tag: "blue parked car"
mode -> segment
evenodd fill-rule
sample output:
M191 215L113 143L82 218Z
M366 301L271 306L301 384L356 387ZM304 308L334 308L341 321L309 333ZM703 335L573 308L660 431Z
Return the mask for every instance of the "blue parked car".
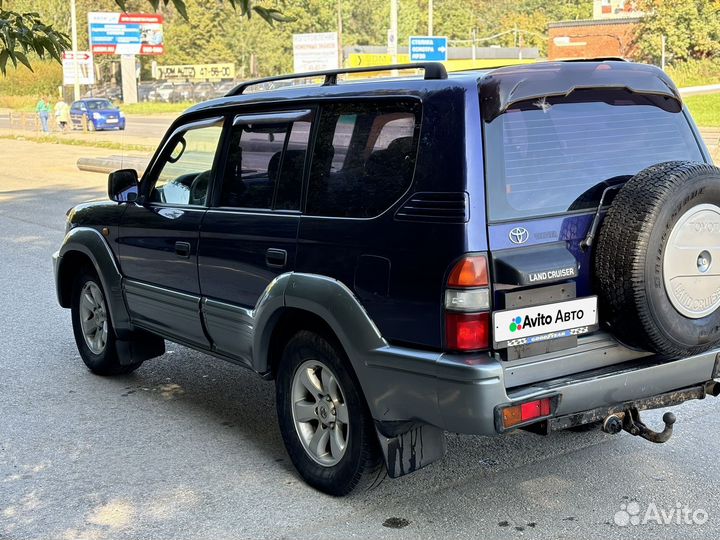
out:
M279 86L308 75L290 75L242 83L222 98L195 105L174 122L140 180L135 170L118 170L108 177L108 201L85 203L69 211L64 242L54 257L59 302L72 313L73 330L80 355L93 374L128 374L164 351L167 339L251 369L275 383L278 426L291 461L308 484L336 496L420 469L445 455L445 431L490 436L522 429L541 434L593 425L609 433L627 432L659 444L671 437L675 416L667 412L661 432L644 425L639 412L720 394L720 261L720 181L720 177L674 84L662 70L651 66L613 60L545 63L448 74L441 63L337 70L312 74L324 84ZM420 68L424 76L338 82L338 74ZM272 412L261 407L263 423L272 420Z
M111 129L125 130L126 120L124 114L114 105L109 100L101 98L87 98L73 102L70 109L71 123L73 128L82 128L83 124L83 117L87 122L87 129L90 131L97 131Z

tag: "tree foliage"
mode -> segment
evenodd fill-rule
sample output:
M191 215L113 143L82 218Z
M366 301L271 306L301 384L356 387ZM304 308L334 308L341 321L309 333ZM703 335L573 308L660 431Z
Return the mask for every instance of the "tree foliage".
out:
M111 11L120 8L135 11L157 10L165 16L165 56L155 59L166 64L234 61L241 76L264 75L288 71L292 69L292 33L337 31L338 8L343 22L342 46L386 45L390 17L389 2L385 0L264 0L256 4L253 0L76 0L78 8L78 37L81 50L87 47L87 26L84 22L88 11ZM479 46L519 46L538 47L541 55L547 52L547 26L550 21L592 18L592 0L434 0L434 34L448 36L452 45L469 46L473 34L478 38L502 35L478 42ZM668 52L676 62L720 56L720 0L635 0L636 6L648 14L640 24L637 46L643 58L658 63L660 54L660 35L666 35ZM44 55L56 58L68 44L66 39L70 29L68 0L4 0L16 13L41 12L41 27L55 32L59 47L52 50L43 49ZM409 36L427 34L428 0L399 0L398 43L405 46ZM111 63L112 58L97 56L96 61L101 67ZM4 31L0 30L0 50L8 49ZM17 40L14 47L29 61L28 53ZM15 64L24 62L19 56L12 60L8 51L6 59ZM151 59L143 57L142 62L147 72ZM12 25L3 11L0 22ZM37 56L38 50L32 46L29 51Z
M32 71L31 60L33 54L40 58L51 57L60 63L63 50L69 49L71 45L67 32L57 30L35 9L24 11L13 11L4 9L3 0L0 0L0 74L5 75L8 60L17 68L19 62ZM254 12L270 25L276 22L285 22L292 20L276 8L257 5L251 0L224 0L233 10L237 10L243 18L251 19ZM167 8L171 5L183 19L188 20L188 13L185 0L144 0L144 4L156 11L161 8ZM52 0L48 2L36 1L31 3L34 8L39 5L53 9L67 9L66 5L58 6L56 1ZM125 11L132 5L137 4L131 0L114 0L115 6ZM92 9L98 9L103 2L92 2ZM27 4L27 2L18 2L18 4Z
M34 54L41 58L49 56L60 62L62 51L68 48L70 44L66 34L56 31L51 25L45 24L37 12L31 12L21 13L4 9L2 0L0 0L0 72L5 76L8 60L16 67L19 63L32 70L29 55Z
M720 56L720 3L716 0L637 0L638 8L646 14L641 23L637 38L637 48L643 59L656 63L660 62L662 35L666 37L666 49L669 59L675 63Z

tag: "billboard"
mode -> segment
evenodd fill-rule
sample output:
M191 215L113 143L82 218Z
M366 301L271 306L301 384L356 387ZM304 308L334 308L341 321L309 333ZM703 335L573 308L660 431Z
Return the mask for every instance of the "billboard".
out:
M88 51L76 51L78 52L65 51L62 56L63 80L63 85L74 85L77 79L78 84L87 85L95 84L93 61L93 55Z
M159 14L141 14L98 12L88 13L90 47L93 54L159 55L164 53L163 22L163 16Z
M311 71L338 69L339 65L339 60L338 37L337 32L328 32L324 33L293 34L293 49L294 73L301 73Z
M223 79L235 79L235 67L234 63L214 63L212 64L174 65L158 65L156 78L166 80L199 81L203 81L208 80L215 81Z

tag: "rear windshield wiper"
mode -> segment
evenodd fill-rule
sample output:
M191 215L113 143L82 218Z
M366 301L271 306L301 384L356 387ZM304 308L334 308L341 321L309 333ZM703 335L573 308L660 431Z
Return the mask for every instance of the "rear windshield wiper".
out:
M584 240L580 244L581 249L585 250L592 245L595 236L599 225L601 210L604 205L606 196L610 191L621 188L625 182L609 186L604 189L600 198L592 223Z

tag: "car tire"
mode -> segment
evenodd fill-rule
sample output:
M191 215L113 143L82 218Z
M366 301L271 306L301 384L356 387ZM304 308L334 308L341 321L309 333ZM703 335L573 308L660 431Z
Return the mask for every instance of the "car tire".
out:
M720 169L708 164L683 161L675 161L651 166L631 178L616 194L601 228L595 253L595 287L598 292L600 313L616 336L626 343L670 357L678 357L702 353L720 345L720 251L713 250L720 235Z
M359 385L339 347L320 335L309 331L300 331L287 342L279 365L276 383L277 411L280 430L290 458L299 473L309 485L330 495L342 496L356 489L368 489L377 485L387 474L373 422Z
M95 374L105 376L127 374L138 368L143 362L134 363L127 365L120 364L116 347L116 339L109 312L105 293L100 280L94 271L85 269L76 277L73 288L71 310L71 315L74 335L78 350L85 365Z

